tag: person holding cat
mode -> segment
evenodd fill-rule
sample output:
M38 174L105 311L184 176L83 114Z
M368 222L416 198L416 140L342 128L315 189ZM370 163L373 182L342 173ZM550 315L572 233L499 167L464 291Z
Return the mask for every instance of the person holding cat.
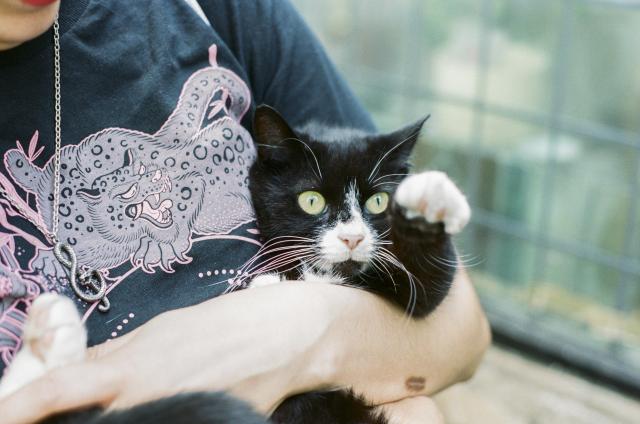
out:
M433 404L426 396L471 376L491 339L487 322L465 271L458 270L447 298L426 318L407 321L402 311L372 293L336 284L277 284L218 297L243 272L260 245L249 197L248 168L258 155L249 131L257 104L273 104L293 126L315 121L372 132L376 129L291 5L285 0L257 1L181 0L122 2L115 0L0 0L0 143L4 164L0 171L2 239L0 249L0 372L16 357L28 308L42 291L55 291L74 299L88 329L89 355L84 360L54 369L0 401L2 423L30 423L53 413L94 405L118 409L183 392L224 390L268 414L290 395L323 388L349 387L375 405L384 405L390 419L406 423L438 420ZM83 269L81 282L71 285L69 268Z

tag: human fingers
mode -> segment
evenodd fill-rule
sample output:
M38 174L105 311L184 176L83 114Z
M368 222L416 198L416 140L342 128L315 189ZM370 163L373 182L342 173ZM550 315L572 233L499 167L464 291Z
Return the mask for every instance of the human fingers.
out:
M106 405L117 395L124 373L114 368L110 367L108 362L91 360L54 369L43 376L23 387L9 396L0 400L0 408L3 424L22 424L35 422L52 414L81 408L93 405Z

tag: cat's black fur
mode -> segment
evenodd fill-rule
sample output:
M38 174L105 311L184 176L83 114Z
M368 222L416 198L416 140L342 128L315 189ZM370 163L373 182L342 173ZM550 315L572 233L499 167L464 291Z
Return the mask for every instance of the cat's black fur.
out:
M327 131L334 139L322 140L304 130L294 131L276 111L267 106L260 106L255 115L254 135L258 148L258 158L250 170L249 185L260 231L265 242L284 236L312 237L334 222L348 220L350 212L345 205L346 188L355 183L358 189L360 206L365 219L379 235L390 229L387 236L380 238L393 243L387 247L407 270L387 266L391 274L376 272L372 267L364 268L338 264L334 267L334 272L345 278L345 282L376 293L405 310L413 317L423 317L433 311L447 295L456 268L442 263L456 263L456 257L449 235L445 232L443 223L431 224L422 218L407 219L397 205L393 203L386 213L375 215L365 213L364 202L373 194L384 191L392 198L397 186L409 172L409 159L425 119L396 132L384 135L370 135L355 131ZM298 193L311 190L322 193L327 202L327 212L317 215L306 214L297 204ZM290 279L300 278L300 268L285 272ZM374 168L379 162L378 171L371 175ZM428 256L443 259L439 263Z
M306 130L294 131L276 111L266 106L259 106L254 119L254 136L258 149L258 158L250 170L250 189L260 231L266 243L280 236L316 237L322 229L338 220L347 221L350 212L345 206L345 188L353 183L358 189L360 206L374 193L385 191L392 197L396 187L409 171L408 160L425 120L391 134L375 135L346 130L326 132ZM363 216L369 224L379 235L390 229L382 239L393 243L386 246L406 269L387 264L384 272L352 263L336 264L334 273L344 278L344 282L378 294L416 318L424 317L435 309L447 295L455 270L456 256L449 237L445 232L443 224L429 224L423 218L407 219L399 206L392 203L385 214ZM244 404L219 393L197 393L180 395L145 404L126 411L103 414L100 408L60 415L44 420L41 424L142 424L146 423L235 424L262 424L268 422ZM376 412L360 397L350 391L308 392L288 398L272 415L271 422L278 424L387 424L385 417ZM297 204L298 193L312 189L323 194L327 202L326 213L313 216L302 211ZM278 270L293 280L301 277L301 270L290 265ZM428 254L441 260L430 260ZM377 164L379 169L371 175Z
M254 121L254 136L258 149L258 158L251 169L249 186L257 216L258 226L267 246L270 240L278 240L278 248L282 248L282 236L314 237L337 221L345 222L351 217L346 202L346 188L353 184L357 187L359 205L364 218L378 235L386 234L380 239L393 243L386 246L406 269L388 264L383 270L351 263L336 264L330 273L344 278L344 283L377 293L414 317L424 317L435 309L448 293L455 271L456 257L449 235L445 233L443 223L431 224L422 218L407 219L398 205L392 203L387 212L378 215L368 214L363 206L367 198L383 190L392 198L396 187L409 171L409 158L425 119L392 134L373 135L351 130L332 130L319 126L294 131L276 111L267 106L259 106ZM363 400L349 391L307 393L290 398L276 410L271 420L279 424L382 424L388 422L381 414L375 413ZM323 194L327 204L325 212L317 215L306 214L297 204L298 194L310 190ZM292 279L300 278L305 265L292 269L288 262L280 271Z
M267 424L267 419L252 411L250 407L244 403L221 393L192 393L188 394L182 394L151 402L126 410L103 413L101 409L95 408L78 412L56 415L43 420L39 424L183 424Z

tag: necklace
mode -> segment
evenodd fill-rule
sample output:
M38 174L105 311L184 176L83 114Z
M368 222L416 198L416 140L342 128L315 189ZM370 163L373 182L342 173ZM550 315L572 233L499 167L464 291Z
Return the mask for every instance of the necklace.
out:
M0 194L4 197L53 244L53 252L56 258L68 271L68 277L71 287L78 298L89 303L99 302L98 309L102 312L109 311L110 303L106 295L106 282L100 271L89 268L85 266L78 265L76 255L71 246L59 240L58 236L59 216L59 206L61 171L61 89L60 42L58 17L56 17L53 26L54 54L54 76L55 144L54 159L52 225L50 230L42 223L32 218L30 214L25 211L20 204L14 201L0 184Z

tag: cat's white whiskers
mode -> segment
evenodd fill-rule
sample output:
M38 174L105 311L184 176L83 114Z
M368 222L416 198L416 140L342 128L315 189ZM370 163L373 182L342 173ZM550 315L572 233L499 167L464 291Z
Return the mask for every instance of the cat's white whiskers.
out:
M319 255L316 255L316 258L312 261L308 263L309 270L310 269L323 269L327 267L328 262Z
M279 269L284 266L288 265L292 263L303 261L312 256L309 254L307 255L296 255L279 258L277 261L270 262L259 268L252 270L249 275L253 276L261 274L268 273L271 271Z
M298 243L311 243L315 242L311 239L293 236L279 236L263 244L260 248L252 258L257 256L275 246L287 243L297 244Z
M404 311L409 315L407 316L412 316L417 302L417 283L416 285L417 278L401 263L399 261L392 252L385 248L381 247L379 254L382 258L383 257L393 264L401 270L406 273L409 282L410 292L409 302L408 303L412 306L407 305L408 309ZM425 296L427 295L425 287L421 284L419 284Z
M385 245L391 245L394 243L390 240L387 240L383 238L386 237L387 234L382 234L377 237L377 238L373 243L374 247Z
M371 184L374 184L380 180L386 178L394 177L399 176L407 176L411 174L405 173L393 173L391 174L386 174L378 177L372 181L371 180Z
M434 259L435 263L431 261L429 257L424 254L422 254L422 258L430 265L434 267L434 268L446 273L449 270L446 268L451 268L451 265L449 264L438 262L433 256L429 255L430 257Z
M436 262L445 266L456 268L459 264L459 260L449 260L430 253L427 253L428 256Z
M418 130L410 135L406 138L388 150L377 162L369 176L368 175L367 181L371 182L372 178L378 173L381 165L384 160L388 155L400 146L417 135L420 130Z
M277 261L287 257L292 257L294 261L302 255L313 252L312 241L314 240L303 237L293 236L279 236L270 240L261 247L257 253L240 268L238 274L242 276L236 278L237 283L227 290L231 291L244 286L247 280L260 273L265 273L278 267L274 265ZM309 245L289 244L277 247L276 246L286 243L291 243L292 241L309 243Z
M308 254L313 252L309 249L297 249L295 250L288 250L277 254L272 256L265 260L248 269L248 272L253 272L258 269L260 269L267 265L276 263L281 260L298 257Z
M263 274L267 274L277 269L279 274L283 274L300 266L306 258L313 257L313 253L303 255L297 254L285 257L279 257L277 261L266 262L251 270L249 270L243 273L240 279L231 279L227 280L230 285L226 292L230 292L240 288L244 288L247 286L247 282L257 276ZM283 270L282 268L293 263L298 263L294 266Z
M311 249L313 246L306 246L294 245L290 244L288 245L282 246L275 248L267 249L261 252L259 252L255 255L247 262L243 266L243 268L250 266L257 260L267 255L277 252L286 251L299 248L304 249Z
M394 181L384 182L385 181L377 183L371 186L374 188L382 186L394 185L398 185L402 182L396 182Z
M316 174L314 170L314 173L319 180L322 180L322 173L319 164L319 162L315 154L308 144L301 140L297 138L288 138L282 141L290 140L293 140L299 142L305 146L306 148L311 154L315 162L318 173Z
M458 254L457 259L458 266L466 269L468 268L475 267L481 264L486 260L479 255L467 254ZM445 258L440 258L443 259Z
M241 270L248 268L260 258L274 251L279 251L276 249L274 249L275 246L286 243L292 243L289 245L285 246L285 248L295 248L300 247L299 243L303 242L313 244L314 240L301 237L293 236L280 236L274 238L270 240L266 243L262 245L258 251L241 267Z
M257 274L257 270L261 270L265 267L275 264L280 260L299 257L313 252L310 248L301 248L293 250L286 250L263 261L246 269L245 273L253 275Z
M206 288L215 286L223 284L229 284L229 280L231 279L227 279L225 280L219 281L201 286L198 287L201 288ZM230 289L228 289L223 293L229 293L226 291Z
M386 267L383 259L376 256L375 256L371 259L371 264L377 269L381 269L376 264L378 261L379 265L379 266L383 268L382 273L388 275L394 287L394 290L397 294L397 288L398 288L397 284L394 279L390 270Z
M292 235L284 235L280 236L277 236L272 238L264 244L268 244L276 240L281 239L300 239L304 240L313 241L313 239L308 237Z

